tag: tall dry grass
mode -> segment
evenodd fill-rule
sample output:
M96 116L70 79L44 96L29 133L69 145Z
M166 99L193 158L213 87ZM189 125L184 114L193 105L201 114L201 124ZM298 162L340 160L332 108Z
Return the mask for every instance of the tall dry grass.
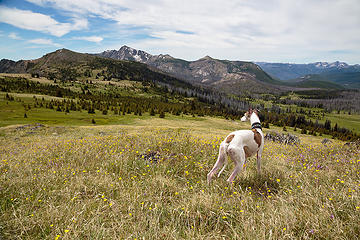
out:
M211 138L193 135L185 130L161 129L128 134L125 130L117 129L117 134L97 135L92 131L80 130L61 135L40 134L27 137L2 137L0 155L0 207L0 238L9 239L358 239L360 235L360 160L359 149L335 144L328 146L316 145L284 146L276 143L266 142L262 164L263 175L257 176L254 158L249 160L246 172L241 173L234 185L228 185L225 180L231 172L231 164L221 177L208 186L206 182L206 175L216 160L220 137Z

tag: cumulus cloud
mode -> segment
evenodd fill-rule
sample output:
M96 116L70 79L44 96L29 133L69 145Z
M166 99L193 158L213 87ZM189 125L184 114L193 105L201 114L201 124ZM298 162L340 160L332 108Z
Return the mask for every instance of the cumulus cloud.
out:
M51 17L40 13L35 13L31 11L26 10L22 10L15 8L9 8L4 6L0 6L0 22L6 23L22 29L31 30L48 33L54 36L60 37L64 35L73 30L79 30L87 28L88 24L87 20L84 18L76 18L72 19L73 23L62 23L57 21Z
M296 1L280 0L230 0L226 1L220 0L185 0L181 1L165 0L84 0L75 1L71 0L27 0L31 2L43 6L50 6L80 16L93 16L116 21L120 28L134 28L137 33L140 29L153 38L147 39L137 39L133 45L158 51L165 51L183 58L196 58L205 51L210 54L220 58L243 59L258 59L274 61L286 58L290 61L298 56L305 59L315 58L328 52L337 50L355 52L360 52L360 5L357 0L321 0L317 1L309 0ZM356 55L351 58L360 60Z
M22 38L17 35L17 33L12 32L7 36L10 38L16 40L21 40Z
M102 37L96 36L86 36L82 37L75 37L72 39L79 40L83 40L91 42L100 43L103 39Z
M40 45L48 45L58 47L62 46L61 45L57 43L54 43L51 39L37 38L38 39L34 39L28 40L28 42L33 44Z

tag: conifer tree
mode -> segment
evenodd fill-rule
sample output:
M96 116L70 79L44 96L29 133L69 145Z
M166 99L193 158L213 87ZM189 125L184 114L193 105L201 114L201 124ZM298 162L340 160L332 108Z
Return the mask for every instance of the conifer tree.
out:
M150 116L155 116L155 112L153 108L151 108L150 111Z

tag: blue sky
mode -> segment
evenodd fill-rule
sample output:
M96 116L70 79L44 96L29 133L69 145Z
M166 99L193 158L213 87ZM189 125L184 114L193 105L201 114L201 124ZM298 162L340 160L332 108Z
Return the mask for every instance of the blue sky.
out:
M167 54L188 60L195 60L207 55L220 59L277 62L306 63L320 61L344 61L351 64L360 63L360 0L226 0L185 0L181 1L169 0L29 0L25 1L15 0L2 0L0 4L0 57L14 60L25 59L34 59L60 48L67 48L74 51L93 53L119 48L124 45L143 50L152 54Z

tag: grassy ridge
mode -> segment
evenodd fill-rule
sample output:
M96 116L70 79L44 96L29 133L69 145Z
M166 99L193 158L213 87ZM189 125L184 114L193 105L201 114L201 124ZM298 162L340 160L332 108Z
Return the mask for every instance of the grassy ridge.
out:
M248 162L247 170L240 176L233 186L229 186L225 180L230 173L230 167L210 187L206 183L206 175L214 163L217 156L218 146L228 128L247 128L248 126L228 122L226 128L223 120L214 120L212 124L208 122L187 122L189 130L171 124L171 120L163 119L154 126L154 121L145 126L129 126L75 127L71 128L45 127L35 130L31 136L26 134L27 129L17 130L11 127L3 128L3 135L0 139L1 175L0 219L1 225L0 236L6 238L41 239L123 239L182 239L226 238L259 239L267 238L282 239L334 239L352 239L360 234L358 222L360 215L359 149L345 148L339 142L329 146L303 144L297 147L288 146L267 142L263 158L263 174L257 177L254 158ZM213 127L211 134L203 131L208 125Z

